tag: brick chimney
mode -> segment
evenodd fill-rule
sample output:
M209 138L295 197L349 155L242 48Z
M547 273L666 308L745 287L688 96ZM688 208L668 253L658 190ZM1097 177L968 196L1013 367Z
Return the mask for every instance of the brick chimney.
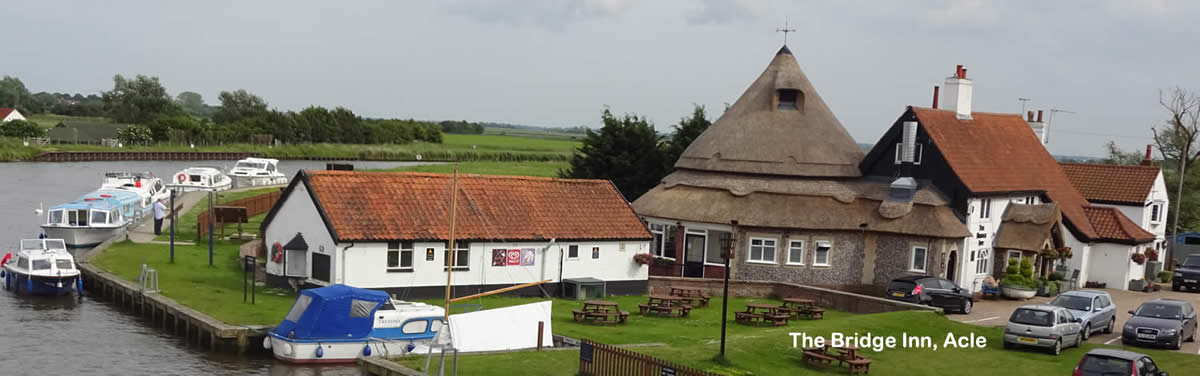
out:
M966 77L967 70L961 65L957 65L955 74L947 78L944 84L945 94L945 102L942 106L943 109L948 110L955 111L958 119L971 119L972 107L972 90L973 84L971 80Z
M1034 111L1030 110L1027 114L1027 122L1033 131L1034 133L1043 144L1047 143L1048 124L1043 121L1043 110L1037 110L1035 118Z
M1146 147L1145 157L1141 163L1142 166L1152 166L1152 159L1151 155L1152 151L1152 145L1148 144Z

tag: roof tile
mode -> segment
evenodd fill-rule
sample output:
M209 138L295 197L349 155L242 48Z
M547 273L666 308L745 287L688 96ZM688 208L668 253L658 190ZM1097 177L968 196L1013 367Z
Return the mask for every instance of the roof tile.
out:
M1061 163L1062 167L1067 176L1073 184L1088 201L1096 202L1142 206L1146 201L1159 175L1159 168L1150 166L1097 164Z
M1155 235L1144 230L1126 217L1117 208L1109 207L1090 206L1083 209L1098 235L1098 240L1116 241L1123 243L1131 243L1138 244L1147 242L1155 239Z

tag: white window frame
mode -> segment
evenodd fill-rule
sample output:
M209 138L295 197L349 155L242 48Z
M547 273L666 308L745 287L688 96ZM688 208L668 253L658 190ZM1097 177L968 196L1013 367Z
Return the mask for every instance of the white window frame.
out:
M413 242L403 241L397 241L395 242L388 242L386 255L389 259L392 252L396 252L397 256L397 266L394 267L388 264L389 260L385 259L385 265L386 271L390 273L399 272L410 272L414 271L415 258L415 247L413 246ZM408 266L404 266L403 261L403 256L406 251L410 254L410 263ZM390 243L397 243L397 248L392 248Z
M923 152L923 144L917 142L914 146L914 165L921 165L922 156ZM896 144L894 159L894 164L898 165L902 163L901 157L903 145L901 142Z
M665 259L675 260L675 258L664 256L667 237L666 229L668 225L656 223L650 223L648 224L651 234L652 232L652 242L657 243L657 253L652 253L653 257L667 258ZM660 238L655 241L654 236L656 235Z
M831 266L832 256L832 242L823 240L819 240L814 243L816 243L816 247L814 250L814 259L812 263L813 266L817 266L826 267ZM826 248L826 259L824 263L818 262L819 250L822 248Z
M1151 206L1151 212L1150 223L1155 224L1161 224L1163 215L1162 214L1162 209L1164 205L1160 202L1154 202Z
M929 252L928 247L920 246L912 246L910 251L909 260L909 272L915 272L926 273L928 268L929 258ZM917 268L915 263L916 261L916 253L919 248L924 254L922 258L922 263L921 268Z
M563 251L566 255L566 259L569 260L578 260L579 258L579 246L577 245L568 245L566 250ZM572 247L576 248L575 249L575 255L573 256L572 257L570 252Z
M980 211L980 219L990 219L990 208L992 202L990 198L984 198L979 200L981 204Z
M805 244L805 240L789 240L788 244L786 265L803 266L805 265L804 259L805 255L805 250L804 248ZM792 250L799 249L800 253L799 260L792 260Z
M978 256L976 266L976 275L983 275L988 274L990 267L990 253L991 253L989 249L983 249L978 251Z
M773 265L777 264L778 239L774 238L758 237L749 237L748 242L747 263L769 264ZM763 258L757 260L753 258L753 252L755 246L761 248ZM767 246L767 242L771 243L770 247L772 251L770 261L765 260ZM760 245L754 245L757 240Z
M1020 264L1023 258L1023 255L1021 251L1014 250L1010 250L1006 252L1005 266L1009 265L1008 264L1008 260L1013 258L1013 254L1015 253L1016 254L1016 258L1018 261L1018 265Z

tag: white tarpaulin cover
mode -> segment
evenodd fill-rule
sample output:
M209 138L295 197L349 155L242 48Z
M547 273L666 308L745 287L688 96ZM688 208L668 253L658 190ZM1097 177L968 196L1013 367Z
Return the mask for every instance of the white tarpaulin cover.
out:
M544 347L552 347L551 300L536 303L450 315L450 332L454 346L460 352L494 351L533 348L537 346L537 333L539 321L544 323L542 338Z

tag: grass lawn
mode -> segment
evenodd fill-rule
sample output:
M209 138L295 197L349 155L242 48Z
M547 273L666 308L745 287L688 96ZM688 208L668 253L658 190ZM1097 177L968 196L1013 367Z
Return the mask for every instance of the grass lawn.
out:
M176 241L195 242L197 234L197 216L202 212L208 209L208 200L206 196L187 212L179 214L176 226ZM250 190L233 192L217 192L214 199L218 206L228 202L272 192L279 188L262 188ZM257 233L260 224L266 213L248 218L249 223L242 224L242 230ZM164 225L163 234L154 238L159 241L166 241L170 240L169 225ZM231 234L236 232L237 224L225 224L225 234ZM214 231L217 235L221 234L221 229L214 226ZM207 237L202 241L207 242Z
M214 245L213 266L208 266L208 249L206 243L192 246L175 246L175 264L169 263L169 246L161 244L142 244L126 241L111 245L108 249L93 259L91 263L122 278L132 281L139 277L142 263L158 270L161 294L231 325L276 325L284 317L296 298L295 294L259 287L255 306L243 302L242 272L238 252L238 244L227 241L217 241Z
M944 375L968 373L972 375L1068 375L1084 352L1092 348L1106 346L1086 342L1081 349L1069 349L1059 356L1031 350L1003 350L1001 340L1003 328L986 328L955 322L935 313L909 311L862 315L828 312L824 320L793 320L786 328L748 327L730 321L727 342L727 364L718 364L711 359L719 350L720 300L715 298L710 307L692 310L692 318L682 319L643 317L636 313L636 304L643 301L644 297L612 297L624 310L633 311L628 324L619 326L598 326L574 323L569 310L580 306L580 302L554 300L553 333L579 338L588 338L607 344L663 343L663 346L634 347L629 349L694 367L728 375L846 374L846 368L813 369L803 366L799 349L792 348L791 332L804 332L811 336L822 336L828 339L833 332L896 336L898 342L902 334L930 337L937 348L896 348L879 351L863 350L863 354L873 360L871 375ZM522 374L541 375L575 375L578 368L578 351L550 351L461 356L460 368L468 375L506 375L520 370ZM1152 349L1136 349L1152 356L1165 371L1181 374L1200 366L1200 356ZM980 335L987 339L987 347L980 349L943 348L948 332L958 336ZM533 301L538 299L484 298L481 303L487 308ZM396 359L401 363L414 369L424 365L424 357L417 356ZM730 299L730 311L743 310L746 299Z
M467 174L510 175L525 176L557 177L558 170L566 170L570 165L566 162L548 162L532 161L512 162L490 161L474 161L449 164L410 166L395 168L386 171L406 171L440 173L451 173L456 165L460 173Z
M22 139L6 137L0 137L0 161L15 161L33 159L42 151L35 147L25 146Z

